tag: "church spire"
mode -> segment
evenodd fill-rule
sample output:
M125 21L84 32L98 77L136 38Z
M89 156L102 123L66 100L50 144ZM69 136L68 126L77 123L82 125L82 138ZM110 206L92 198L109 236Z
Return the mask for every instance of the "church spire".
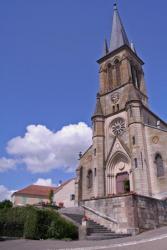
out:
M100 96L98 92L96 99L96 107L93 115L92 118L99 116L103 116L102 108L101 105L100 100Z
M104 56L108 54L109 52L107 41L105 38L104 43L103 54Z
M130 48L130 44L126 33L122 22L117 8L117 4L115 2L114 7L113 21L112 28L111 38L110 47L110 52L111 52L119 48L124 45L128 45Z

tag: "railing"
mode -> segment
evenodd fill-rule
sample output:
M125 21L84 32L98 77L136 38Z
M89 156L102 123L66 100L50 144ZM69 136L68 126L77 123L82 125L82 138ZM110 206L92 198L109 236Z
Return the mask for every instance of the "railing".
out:
M106 215L101 213L101 212L95 210L91 208L84 205L82 205L83 208L89 211L102 218L112 222L112 223L117 224L119 223L114 219L109 216Z

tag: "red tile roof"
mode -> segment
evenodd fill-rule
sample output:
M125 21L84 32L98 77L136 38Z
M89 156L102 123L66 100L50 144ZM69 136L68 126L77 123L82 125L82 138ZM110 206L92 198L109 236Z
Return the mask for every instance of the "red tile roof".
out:
M15 195L20 195L35 196L40 196L48 198L49 194L51 190L56 191L57 189L57 187L45 186L35 185L31 185L27 187L18 191L13 193L12 196Z
M50 190L53 190L55 194L56 193L60 190L66 185L70 182L76 178L71 178L73 179L70 179L66 181L59 186L58 187L48 186L32 185L28 186L25 188L20 190L13 193L12 196L17 195L29 196L33 197L31 196L40 197L38 196L48 198Z

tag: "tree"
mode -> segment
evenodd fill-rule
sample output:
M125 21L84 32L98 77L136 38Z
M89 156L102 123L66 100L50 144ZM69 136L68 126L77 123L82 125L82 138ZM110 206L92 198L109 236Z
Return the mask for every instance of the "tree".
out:
M54 191L51 189L49 193L49 198L48 196L50 204L53 204L53 201Z

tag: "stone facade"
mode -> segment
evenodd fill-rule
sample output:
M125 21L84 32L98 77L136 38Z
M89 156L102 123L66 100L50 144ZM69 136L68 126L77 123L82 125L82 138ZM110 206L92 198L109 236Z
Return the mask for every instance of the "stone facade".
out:
M151 111L149 107L146 86L144 79L143 62L139 57L134 49L128 42L117 9L115 9L113 23L118 26L113 28L112 37L117 36L117 39L111 41L112 45L115 49L110 51L106 46L104 56L98 61L99 65L99 79L100 84L95 111L92 117L93 133L92 145L81 157L77 170L76 191L76 199L78 203L82 201L97 198L109 197L112 195L117 195L128 192L134 192L139 195L158 198L163 198L167 196L167 156L166 152L167 146L167 125L164 121ZM119 41L118 47L115 41Z
M158 227L167 225L167 201L164 201L148 197L141 196L134 194L127 194L122 195L108 198L95 199L82 201L82 204L85 208L85 215L89 218L108 228L109 229L113 230L118 233L126 233L135 234L147 230L154 229Z

